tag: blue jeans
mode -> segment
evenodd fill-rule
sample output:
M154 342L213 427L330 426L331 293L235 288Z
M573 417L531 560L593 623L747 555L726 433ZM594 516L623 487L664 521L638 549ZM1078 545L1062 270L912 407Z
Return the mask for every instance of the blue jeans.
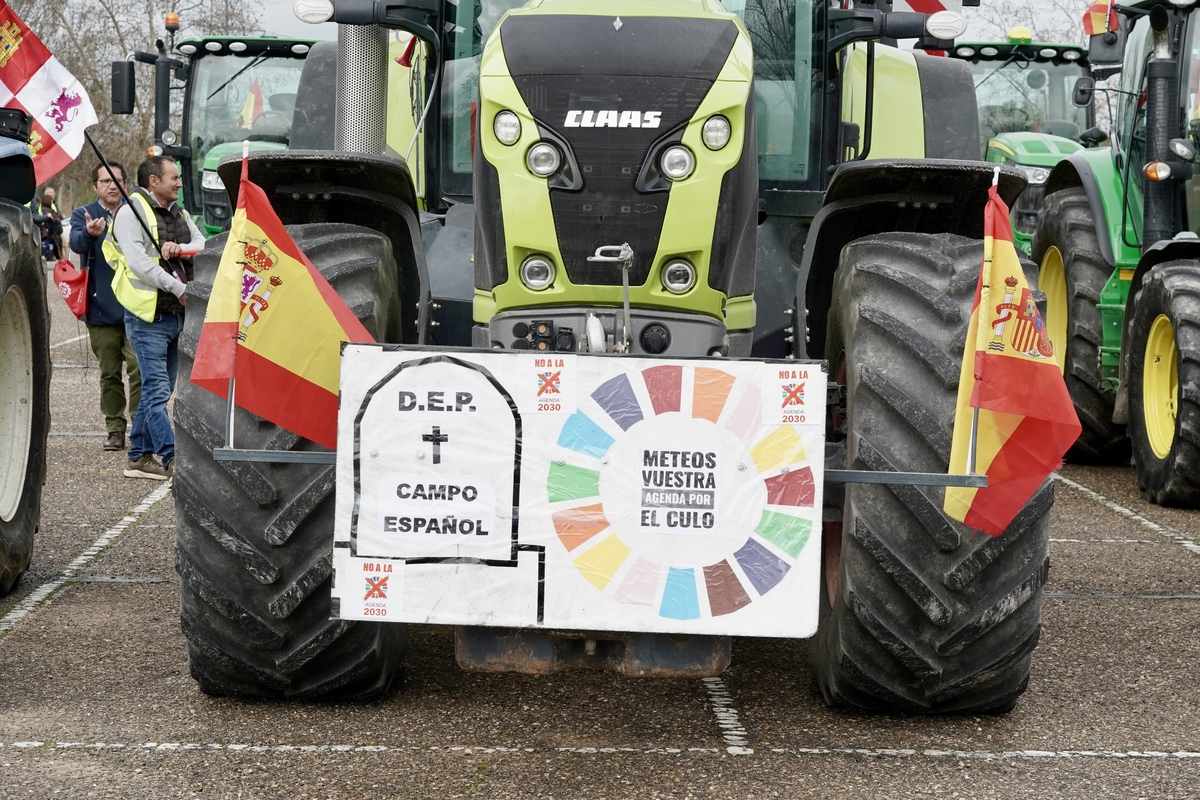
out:
M141 395L130 434L129 461L138 461L146 452L158 455L165 466L174 459L174 436L167 410L167 405L175 384L178 360L178 340L183 328L184 314L156 314L154 322L148 323L127 311L125 317L126 334L134 349L141 373Z

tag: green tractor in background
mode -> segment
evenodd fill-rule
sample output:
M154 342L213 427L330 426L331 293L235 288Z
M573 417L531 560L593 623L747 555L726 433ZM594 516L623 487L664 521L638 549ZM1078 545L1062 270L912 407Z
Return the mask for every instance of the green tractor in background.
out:
M39 229L28 205L34 197L36 184L33 160L28 144L33 119L23 110L1 108L0 113L0 447L6 455L0 463L0 597L10 593L29 565L40 520L40 503L47 470L47 440L50 424L50 313L47 305L46 274L42 266Z
M250 153L249 178L263 189L293 238L379 342L484 347L491 351L628 354L714 360L736 357L823 359L832 391L815 403L826 419L824 464L846 473L825 490L819 579L812 588L820 624L808 647L816 681L829 704L933 713L1008 710L1027 686L1047 572L1052 482L1046 480L1002 537L977 536L941 512L963 344L982 258L983 210L994 169L981 160L973 84L964 63L885 47L879 40L917 38L943 50L966 28L960 16L891 13L888 4L865 2L838 9L823 0L540 1L519 9L516 0L332 1L298 4L303 19L339 22L338 89L328 109L333 150L293 133L288 149ZM176 559L191 673L207 693L285 698L374 697L392 685L407 646L406 625L341 619L331 609L335 455L183 381L177 398ZM641 675L713 675L730 663L728 636L458 626L455 633L460 666L545 673L569 667L608 668ZM181 345L181 372L189 371L224 239L218 235L198 257ZM330 95L329 74L306 70L297 89L297 107ZM409 66L395 71L390 30L419 40ZM1026 182L1020 171L999 173L999 192L1011 204ZM217 173L236 198L241 159L226 158ZM222 438L236 420L239 451ZM417 141L393 132L401 122Z
M1031 254L1039 266L1039 287L1047 296L1046 324L1084 430L1069 456L1078 461L1122 463L1132 455L1143 495L1163 505L1200 506L1200 241L1200 185L1194 166L1198 136L1197 105L1200 91L1200 15L1194 2L1146 1L1116 7L1118 27L1092 37L1090 55L1093 66L1123 64L1109 148L1086 149L1066 157L1049 175ZM1077 90L1077 103L1091 105L1095 81L1085 77Z
M313 40L282 39L271 36L249 37L211 37L174 41L181 24L177 14L166 15L167 44L160 42L156 53L135 52L130 60L113 62L112 113L133 114L136 96L134 63L154 64L154 152L175 158L181 168L183 206L196 216L199 228L209 237L227 228L233 214L228 199L214 169L222 157L242 151L242 141L250 141L252 150L284 149L289 142L296 113L296 89ZM182 114L178 124L172 124L172 93L183 91Z
M1010 29L1007 42L966 42L956 45L947 55L969 62L973 76L979 109L982 153L987 162L1014 166L1024 172L1029 184L1011 209L1014 242L1027 256L1030 252L1032 238L1050 170L1065 157L1103 141L1104 135L1094 127L1093 107L1079 108L1071 102L1076 81L1090 74L1086 49L1076 45L1035 43L1028 28L1018 27Z

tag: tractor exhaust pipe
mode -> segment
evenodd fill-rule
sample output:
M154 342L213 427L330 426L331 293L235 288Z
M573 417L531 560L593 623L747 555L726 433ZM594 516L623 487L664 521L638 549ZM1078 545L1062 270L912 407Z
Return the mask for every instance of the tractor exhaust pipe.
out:
M1169 143L1177 126L1176 93L1178 66L1172 55L1171 48L1170 14L1163 6L1156 6L1151 10L1150 19L1154 45L1153 54L1147 65L1147 126L1146 163L1171 159ZM1159 241L1172 238L1174 229L1172 196L1177 184L1170 181L1147 181L1145 192L1143 252Z
M334 129L334 146L338 151L383 154L386 142L386 116L387 112L386 75L388 48L388 31L377 25L339 24Z

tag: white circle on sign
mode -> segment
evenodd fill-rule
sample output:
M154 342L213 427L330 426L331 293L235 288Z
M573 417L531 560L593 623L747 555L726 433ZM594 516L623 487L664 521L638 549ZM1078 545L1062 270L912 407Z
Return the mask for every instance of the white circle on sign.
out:
M703 567L721 561L744 544L749 533L759 524L766 502L766 488L758 474L737 468L745 456L743 443L734 433L709 421L673 411L638 421L614 442L607 455L610 462L601 466L599 488L604 511L614 533L635 553L653 562L679 567Z

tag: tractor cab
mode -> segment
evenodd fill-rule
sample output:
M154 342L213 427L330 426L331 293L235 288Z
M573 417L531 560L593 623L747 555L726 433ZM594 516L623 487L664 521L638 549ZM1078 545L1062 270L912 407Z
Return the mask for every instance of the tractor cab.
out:
M1018 245L1028 252L1047 178L1056 163L1095 140L1089 135L1094 122L1093 107L1080 108L1071 102L1076 81L1090 74L1086 49L1076 45L1035 43L1028 27L1011 28L1006 42L961 43L949 53L953 57L968 62L974 79L979 115L982 154L988 162L1013 165L1024 172L1030 184L1013 207L1013 225Z

